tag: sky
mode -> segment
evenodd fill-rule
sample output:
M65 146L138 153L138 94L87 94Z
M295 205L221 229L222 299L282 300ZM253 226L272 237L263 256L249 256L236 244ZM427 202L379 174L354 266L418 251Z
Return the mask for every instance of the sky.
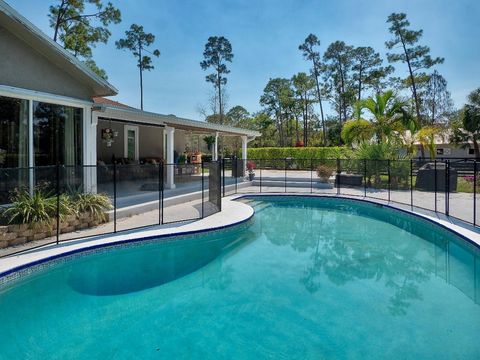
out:
M140 107L139 75L132 53L115 49L115 43L134 22L142 26L157 37L153 48L160 48L161 56L154 59L155 69L144 74L144 110L202 120L199 108L208 108L208 98L212 91L212 84L204 82L206 73L199 65L203 58L203 50L209 36L224 36L231 42L234 55L226 88L228 95L227 108L242 104L249 112L260 111L259 99L270 77L289 77L301 71L308 71L309 63L304 61L298 47L309 33L314 33L321 40L321 53L334 41L341 40L352 46L371 46L384 57L386 52L384 43L391 38L385 19L393 12L405 12L413 29L424 29L421 44L430 46L432 57L445 57L445 62L435 68L447 79L455 106L462 106L469 92L480 86L480 27L477 22L480 11L480 1L476 0L184 0L110 0L122 11L122 23L111 26L112 35L108 44L99 44L94 50L94 58L98 65L106 70L110 81L120 92L114 99L132 106ZM48 35L52 36L47 17L49 6L59 0L7 0L8 3ZM406 76L406 64L396 63L396 74Z

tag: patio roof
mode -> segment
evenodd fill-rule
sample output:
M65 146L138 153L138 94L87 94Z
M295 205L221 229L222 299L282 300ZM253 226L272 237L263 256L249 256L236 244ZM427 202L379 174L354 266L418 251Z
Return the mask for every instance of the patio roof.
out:
M0 22L1 26L7 29L23 41L80 82L88 85L92 90L93 96L103 96L116 95L118 92L115 87L92 71L81 61L76 58L25 18L3 1L0 1Z
M215 124L202 121L178 117L174 115L165 115L141 110L107 99L109 101L94 99L96 104L95 110L102 113L99 117L113 118L118 118L124 121L131 121L132 123L152 125L170 126L179 129L189 131L194 131L206 133L218 132L224 135L231 135L253 137L257 137L261 135L259 132L253 130L238 128L226 125Z

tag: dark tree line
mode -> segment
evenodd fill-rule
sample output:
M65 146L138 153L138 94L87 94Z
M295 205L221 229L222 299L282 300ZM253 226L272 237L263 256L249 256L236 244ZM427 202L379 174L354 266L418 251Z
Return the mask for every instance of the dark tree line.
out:
M275 146L316 146L337 145L341 143L340 133L344 123L361 115L354 113L358 103L369 97L373 97L393 89L395 97L409 104L412 114L419 126L433 125L447 122L453 111L453 104L447 86L447 82L434 66L443 62L443 58L431 56L429 47L420 43L424 30L412 30L405 14L392 13L387 20L392 38L386 42L387 58L383 59L380 52L369 46L354 46L341 41L336 41L328 45L321 54L321 40L314 34L309 34L298 47L304 59L309 64L310 72L299 72L290 78L272 77L266 85L260 98L261 112L250 116L251 122L244 121L243 125L262 131L269 140L265 142ZM227 82L225 77L220 84L217 75L215 79L207 80L215 84L216 90ZM325 104L329 104L330 112L325 112ZM260 116L263 121L256 121ZM402 73L406 76L395 76ZM220 92L216 98L221 98Z

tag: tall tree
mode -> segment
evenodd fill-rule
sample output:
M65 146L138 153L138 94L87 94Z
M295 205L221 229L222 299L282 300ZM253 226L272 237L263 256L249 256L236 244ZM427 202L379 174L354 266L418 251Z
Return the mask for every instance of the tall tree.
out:
M230 109L226 114L226 122L230 125L237 127L247 128L249 127L250 115L248 111L242 106L241 105L237 105Z
M322 98L319 79L321 71L321 62L320 53L314 49L315 47L320 46L320 40L318 40L317 36L313 34L309 34L305 40L303 44L299 45L299 49L302 53L304 59L312 62L312 67L311 71L313 75L315 81L317 98L319 105L322 125L323 137L323 146L325 146L327 140L325 119L324 115L322 102Z
M289 79L281 78L275 78L269 80L260 99L260 104L265 108L265 112L275 117L277 128L278 129L280 146L285 146L285 142L286 138L284 130L284 125L288 120L288 116L294 102L295 104L293 91L291 87L291 83Z
M201 69L206 70L213 67L214 72L206 76L206 81L214 84L214 86L218 94L218 98L220 121L221 125L223 122L223 113L222 90L222 86L227 84L227 74L231 72L227 67L226 62L232 62L233 56L231 43L223 36L218 37L216 36L211 36L208 40L205 46L204 53L203 52L204 60L200 63Z
M369 47L356 47L353 51L354 64L352 68L353 72L353 79L356 85L357 100L362 100L362 91L372 88L374 89L376 93L379 93L383 84L383 80L394 71L394 67L390 66L382 67L383 61L378 52L375 52L373 48Z
M453 107L453 102L450 93L447 88L447 82L444 77L436 70L430 75L429 75L421 93L422 101L422 113L424 114L425 120L431 124L443 122L446 122L448 117L452 113Z
M84 61L89 68L104 78L107 78L105 71L98 67L92 57L92 49L98 43L107 43L111 33L108 27L111 23L118 24L121 20L121 15L120 10L116 8L109 1L105 6L102 0L57 0L55 5L51 5L48 14L50 25L54 30L53 41L60 42L63 47L71 52L74 56L79 58ZM91 5L95 8L91 12L87 13L85 8L87 4Z
M308 146L308 125L309 113L310 95L315 86L315 82L313 78L305 73L301 72L292 77L292 83L294 87L296 95L299 96L299 100L301 105L302 111L303 123L304 121L303 130L303 138L304 146Z
M143 71L149 71L153 69L152 58L148 55L143 55L146 53L156 57L160 57L160 52L157 48L151 51L147 48L155 42L155 36L150 33L145 33L143 26L135 24L132 24L129 30L125 31L126 37L117 41L116 45L118 49L125 49L130 50L136 59L139 70L140 84L140 96L141 108L143 111Z
M268 146L271 147L278 146L277 139L278 132L275 126L274 122L268 114L262 111L253 115L252 121L252 125L251 129L261 132L261 136L256 138L252 143L249 143L254 147L264 147Z
M329 45L323 57L324 65L324 82L331 101L338 112L340 122L344 122L348 119L350 110L355 100L355 93L352 80L353 52L354 48L345 44L343 41L337 41Z
M421 109L421 105L419 95L417 91L416 77L421 70L430 68L436 64L443 63L444 59L439 57L433 59L430 55L430 48L426 46L418 45L419 40L423 34L423 30L409 30L410 25L405 13L392 13L387 20L390 25L389 31L393 34L393 39L385 43L389 51L400 46L401 52L387 54L388 61L393 63L398 62L406 63L408 68L409 77L409 81L415 106L416 114L419 122L422 122Z

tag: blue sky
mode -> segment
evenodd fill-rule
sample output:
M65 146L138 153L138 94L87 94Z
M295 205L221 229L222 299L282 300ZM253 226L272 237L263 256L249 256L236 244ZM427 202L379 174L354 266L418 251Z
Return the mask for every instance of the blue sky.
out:
M477 22L480 11L480 1L476 0L241 0L123 0L112 0L122 10L122 23L112 26L112 37L107 45L100 44L94 51L95 61L107 71L110 82L119 89L119 94L115 99L133 106L139 106L138 72L132 54L115 49L114 43L132 23L137 23L156 35L156 44L163 54L153 62L156 68L144 77L145 110L199 119L198 106L206 106L212 85L205 82L205 72L199 67L205 43L210 35L223 35L232 42L234 57L227 83L228 106L242 105L252 112L260 109L259 98L270 77L289 77L300 71L308 71L308 63L303 60L298 46L310 32L320 37L322 52L332 41L341 40L353 46L372 46L384 56L385 50L384 42L390 38L386 18L391 12L406 12L413 29L425 29L421 43L430 46L432 55L445 57L445 63L436 68L447 79L455 105L462 106L469 91L480 86L480 27ZM48 34L52 34L47 18L48 8L54 0L6 0L9 4ZM402 64L395 64L397 75L405 75L406 67Z

